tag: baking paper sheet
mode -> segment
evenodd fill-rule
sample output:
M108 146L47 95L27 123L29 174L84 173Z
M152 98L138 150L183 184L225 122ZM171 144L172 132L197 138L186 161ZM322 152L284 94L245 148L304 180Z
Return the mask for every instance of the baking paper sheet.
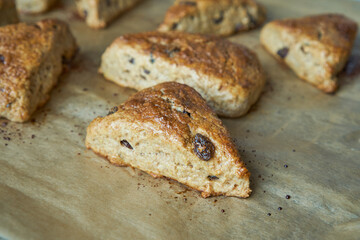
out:
M324 94L296 77L291 70L274 60L259 44L259 29L233 36L230 40L248 46L257 52L268 76L268 83L261 99L247 116L236 119L223 119L241 152L242 157L252 175L251 179L252 195L247 199L216 197L203 199L198 192L187 189L175 182L164 179L154 179L150 176L137 170L113 166L84 147L84 141L87 124L98 115L105 115L110 108L125 101L135 91L119 87L105 79L97 73L101 55L107 46L118 36L125 33L154 30L162 20L166 9L172 4L170 0L148 0L120 18L106 30L92 30L76 17L73 1L68 0L46 15L21 16L22 19L31 22L48 17L57 17L68 22L80 46L81 50L71 71L63 75L59 83L52 93L50 101L34 115L32 121L22 124L0 120L0 239L360 239L360 76L342 76L340 90L334 95ZM268 20L327 12L343 13L360 23L360 3L352 1L317 0L297 0L259 0L268 9ZM353 54L360 55L358 36Z

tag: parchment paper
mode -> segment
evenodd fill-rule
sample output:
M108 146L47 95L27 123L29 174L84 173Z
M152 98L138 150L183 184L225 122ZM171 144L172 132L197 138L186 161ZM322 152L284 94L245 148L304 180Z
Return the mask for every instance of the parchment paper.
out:
M137 170L113 166L84 147L86 128L90 121L98 115L105 115L111 107L124 101L135 91L122 88L105 80L97 72L101 55L107 46L118 36L125 33L153 30L161 21L166 10L172 4L170 0L147 0L112 24L108 29L97 31L89 28L74 15L75 9L73 1L68 0L47 15L21 16L23 20L30 22L48 17L57 17L69 22L80 46L81 50L72 70L62 76L59 84L52 92L51 100L35 114L31 122L19 124L0 119L0 239L343 239L360 239L360 77L341 76L341 89L334 95L324 94L296 77L290 70L276 61L262 49L259 43L259 29L229 38L235 42L242 43L256 51L268 75L268 84L261 99L247 116L237 119L222 119L235 139L250 172L253 194L247 199L216 197L203 200L197 191L188 191L180 184L164 179L155 179ZM355 1L313 0L260 0L268 9L268 20L327 12L343 13L360 23L360 3ZM359 36L353 53L359 55Z

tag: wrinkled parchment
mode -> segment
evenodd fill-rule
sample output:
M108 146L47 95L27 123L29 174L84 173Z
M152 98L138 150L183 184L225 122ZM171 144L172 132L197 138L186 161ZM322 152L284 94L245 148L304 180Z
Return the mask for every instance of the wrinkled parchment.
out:
M237 119L223 119L240 149L244 161L252 174L251 183L253 194L247 199L217 197L206 199L201 198L198 192L188 191L178 183L163 179L157 179L133 169L113 166L84 147L84 140L87 126L94 117L106 114L111 107L125 101L134 91L116 86L97 74L101 54L116 36L126 33L152 30L160 23L166 10L172 1L168 0L147 0L132 11L126 14L107 29L98 31L90 29L74 15L73 1L68 0L47 15L21 16L23 20L33 21L47 17L59 17L69 23L82 49L71 71L63 75L57 87L52 92L51 100L34 115L33 121L24 124L8 123L6 127L0 119L0 239L240 239L355 239L360 237L360 77L342 77L342 85L336 95L326 95L299 79L287 68L277 62L259 46L259 30L236 35L230 38L234 42L243 43L257 52L268 76L268 82L265 92L259 102L247 116ZM355 1L305 0L261 0L268 10L269 19L300 16L322 12L343 12L360 23L360 3ZM360 54L358 36L354 53Z

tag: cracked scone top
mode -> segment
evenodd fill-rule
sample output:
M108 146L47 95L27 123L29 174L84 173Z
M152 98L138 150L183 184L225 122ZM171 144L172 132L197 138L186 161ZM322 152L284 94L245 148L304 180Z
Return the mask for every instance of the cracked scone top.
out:
M63 63L70 63L77 50L77 45L66 23L58 20L44 20L33 24L20 23L6 26L0 28L0 117L4 117L12 121L21 122L29 120L33 112L47 101L51 90L57 82L58 78L62 71Z
M106 50L102 57L100 70L106 79L110 80L122 86L133 88L140 90L162 82L173 81L186 84L198 91L211 107L221 116L236 117L244 115L260 96L265 83L265 75L256 54L244 46L220 38L177 32L147 32L149 33L128 34L117 38Z
M325 92L334 92L337 87L337 75L344 67L350 54L357 32L357 23L348 18L339 14L322 14L294 19L275 20L265 25L261 31L260 39L263 46L274 56L278 59L284 61L298 76L321 90Z
M257 27L265 21L265 11L264 7L253 0L194 0L190 1L186 0L178 0L168 9L163 22L158 29L160 31L179 31L184 32L217 35L229 35L237 32L249 30Z
M112 109L107 117L99 117L92 121L87 130L86 143L87 148L91 148L94 152L107 158L111 163L138 168L155 176L164 176L178 181L194 189L201 191L203 197L219 195L242 197L248 197L251 192L249 185L249 173L245 167L236 148L223 124L198 93L187 85L172 82L168 82L140 91L123 104Z

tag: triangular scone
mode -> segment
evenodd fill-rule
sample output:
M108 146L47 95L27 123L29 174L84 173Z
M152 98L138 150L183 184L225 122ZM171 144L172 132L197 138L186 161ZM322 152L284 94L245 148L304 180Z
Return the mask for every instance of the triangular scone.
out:
M163 82L172 81L186 84L197 90L218 115L229 117L238 117L245 114L258 99L263 89L265 82L265 76L256 54L244 46L220 38L177 32L150 32L146 33L129 34L119 37L108 47L102 57L100 70L106 78L122 86L133 88L140 90Z
M242 162L234 144L231 140L228 132L212 110L207 105L203 98L192 88L186 85L172 82L166 82L143 90L137 93L122 105L113 108L107 117L99 117L92 121L87 130L86 143L87 148L91 149L98 154L107 158L111 163L138 168L155 176L164 176L178 181L190 187L201 191L203 197L219 195L242 197L248 197L251 192L249 185L249 173Z
M357 31L357 24L344 16L336 14L326 14L294 19L277 20L269 23L263 27L260 38L262 43L268 51L278 59L282 60L301 78L327 93L334 92L337 87L337 79L336 75L342 70L350 54Z
M17 23L19 20L18 21L18 16L15 4L15 0L0 0L0 26Z
M163 22L158 29L160 31L179 31L193 33L220 35L230 35L237 32L252 29L262 24L265 20L265 9L253 0L194 0L190 1L186 0L176 0L175 4L167 11Z
M18 24L8 25L0 28L0 117L4 117L12 121L21 122L27 121L36 108L44 104L48 100L50 91L58 81L58 78L62 71L63 63L68 63L73 57L77 49L75 41L67 25L63 22L56 20L44 20L33 24L20 23Z
M95 29L104 28L112 21L121 14L133 7L142 0L76 0L76 3L79 15L84 18L88 26Z
M31 14L42 13L47 11L59 0L16 0L16 5L18 10L23 13L27 13Z

